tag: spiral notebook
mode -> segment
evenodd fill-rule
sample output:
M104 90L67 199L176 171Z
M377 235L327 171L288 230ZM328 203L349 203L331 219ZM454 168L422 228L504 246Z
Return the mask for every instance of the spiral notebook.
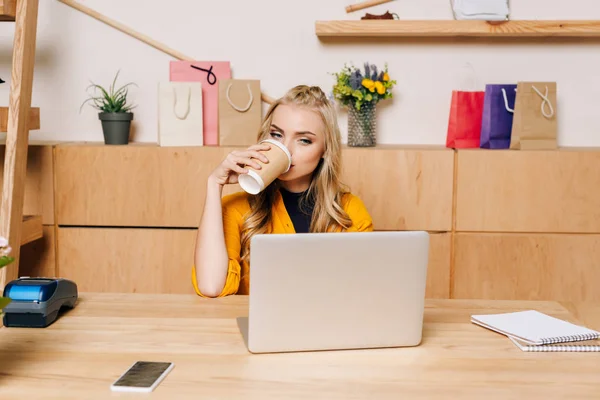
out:
M594 345L584 350L576 350L582 346L574 345L568 350L561 350L566 346L547 346L556 343L587 341L600 338L600 332L559 319L534 310L482 315L471 315L471 322L509 337L522 351L532 351L528 348L540 346L536 351L600 351L600 347Z
M534 345L530 345L515 338L510 336L507 337L521 350L527 352L600 352L600 340L590 340L567 344L556 344Z

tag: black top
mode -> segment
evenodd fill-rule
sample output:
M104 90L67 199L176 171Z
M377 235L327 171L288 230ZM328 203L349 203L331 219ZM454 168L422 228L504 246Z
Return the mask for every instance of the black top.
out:
M308 233L310 226L314 203L304 200L302 204L302 209L300 209L300 202L305 194L307 192L293 193L281 187L280 190L285 207L297 233Z

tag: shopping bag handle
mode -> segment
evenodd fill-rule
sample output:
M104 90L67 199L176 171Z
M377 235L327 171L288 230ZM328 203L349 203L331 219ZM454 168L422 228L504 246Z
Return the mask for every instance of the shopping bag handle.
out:
M206 69L198 66L192 65L190 65L190 67L207 73L207 81L210 85L214 85L217 81L217 78L214 72L212 71L214 66L212 64L209 69Z
M506 110L509 112L514 113L514 109L510 108L508 104L508 98L507 100L506 90L503 88L501 88L501 89L503 96ZM514 88L515 92L517 91L516 87L515 89Z
M190 111L190 107L191 89L189 86L187 87L188 91L187 98L187 108L185 111L184 115L179 115L177 111L177 94L175 86L173 86L174 103L173 104L173 111L177 119L183 120L187 117Z
M229 104L236 110L240 112L245 112L249 110L252 104L253 100L253 96L251 88L249 82L247 85L248 90L249 94L250 97L248 102L245 107L241 108L233 104L233 103L230 97L230 90L233 84L234 83L230 83L228 86L226 93L226 97Z
M550 101L548 97L548 87L546 84L545 91L545 95L544 95L533 85L532 84L532 89L542 98L541 111L543 115L547 118L551 118L554 114L554 110ZM549 111L548 115L545 111L545 107L546 103L550 111Z

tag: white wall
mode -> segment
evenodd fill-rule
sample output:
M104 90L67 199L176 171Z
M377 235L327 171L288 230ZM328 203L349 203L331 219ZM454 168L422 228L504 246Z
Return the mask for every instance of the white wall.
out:
M376 39L362 42L352 41L321 42L314 33L315 20L358 19L366 12L382 13L388 10L398 13L402 19L452 19L448 0L400 0L346 15L344 7L355 0L219 0L79 0L82 4L199 60L231 60L234 78L260 79L264 92L277 98L292 86L301 83L319 85L329 92L334 78L327 73L337 71L347 60L361 66L365 60L381 65L387 60L392 78L398 81L394 99L379 107L378 142L406 144L444 144L446 132L451 90L468 85L470 77L466 62L474 67L479 88L483 89L485 83L514 82L518 80L552 80L558 82L559 146L600 146L600 120L597 116L600 102L600 40L564 40L546 39L537 41L469 39L440 39L398 40L378 44ZM31 134L32 139L103 141L96 110L86 106L80 114L79 107L86 97L85 88L91 80L107 85L117 70L121 70L121 83L135 81L140 88L132 88L130 98L137 103L134 142L157 142L156 100L157 82L168 80L168 64L171 57L139 41L55 0L40 0L37 50L33 99L33 105L41 108L41 130ZM519 2L512 0L512 19L600 19L600 3L596 0L524 0ZM14 23L1 23L0 28L0 75L7 83L0 85L0 105L8 104ZM346 112L340 112L340 124L344 133L346 128Z

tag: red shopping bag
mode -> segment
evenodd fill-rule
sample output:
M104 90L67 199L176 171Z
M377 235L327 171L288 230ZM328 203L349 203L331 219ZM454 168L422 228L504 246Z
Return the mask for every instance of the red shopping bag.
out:
M460 91L456 90L452 92L452 96L446 143L446 147L451 148L479 148L481 130L484 99L485 91Z
M218 84L220 80L231 79L230 63L227 61L170 61L170 81L175 82L201 82L202 90L203 135L203 141L204 145L219 145L218 116L219 93Z

